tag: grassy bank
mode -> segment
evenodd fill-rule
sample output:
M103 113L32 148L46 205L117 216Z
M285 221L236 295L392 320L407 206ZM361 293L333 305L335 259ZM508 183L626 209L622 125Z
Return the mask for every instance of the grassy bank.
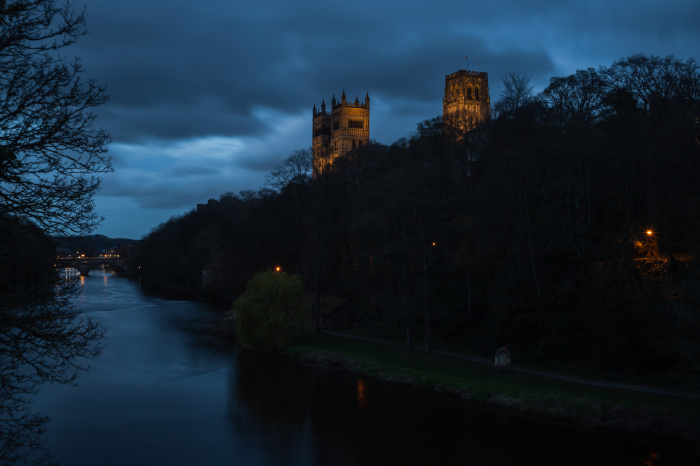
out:
M688 439L700 439L700 403L691 400L574 384L524 374L496 375L489 366L438 354L428 354L421 351L324 334L314 334L297 344L286 349L285 353L307 364L334 369L346 370L380 379L453 394L495 405L552 417L574 419L592 426L606 426L657 435Z

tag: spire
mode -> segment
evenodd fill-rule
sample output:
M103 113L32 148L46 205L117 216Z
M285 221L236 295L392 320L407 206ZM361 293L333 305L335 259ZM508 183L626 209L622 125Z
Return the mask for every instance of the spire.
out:
M316 115L317 111L315 104L314 103L313 110L313 115Z
M357 96L356 97L355 104L358 105L359 105L359 100Z
M336 103L336 100L334 94L333 95L331 103L332 101L332 107L335 107Z
M365 106L368 107L369 107L370 97L369 99L368 91L367 94L365 98Z
M341 100L342 104L346 104L347 101L345 92L344 89L341 97Z
M325 112L325 98L322 102L321 109L322 112Z

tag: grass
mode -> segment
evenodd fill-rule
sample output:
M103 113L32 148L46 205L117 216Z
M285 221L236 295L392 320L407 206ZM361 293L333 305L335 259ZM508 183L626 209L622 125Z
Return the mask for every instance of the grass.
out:
M568 363L560 361L550 361L536 360L531 355L516 351L511 356L512 363L516 366L595 381L605 379L605 371L583 367L579 364ZM697 393L700 392L700 382L695 378L685 377L670 373L656 373L638 374L630 370L621 373L621 383ZM359 328L339 331L341 333L406 345L405 333L391 328L382 322ZM435 349L456 353L477 356L465 342L460 343L443 341L434 339L432 343ZM414 346L424 348L424 343L422 329L418 328L412 332Z
M506 375L495 374L490 366L442 355L326 334L314 334L286 349L285 353L309 363L329 366L328 361L336 361L331 365L376 378L454 394L484 402L553 417L583 419L589 424L616 426L645 432L677 437L691 438L700 435L700 403L694 400L582 385L522 374Z

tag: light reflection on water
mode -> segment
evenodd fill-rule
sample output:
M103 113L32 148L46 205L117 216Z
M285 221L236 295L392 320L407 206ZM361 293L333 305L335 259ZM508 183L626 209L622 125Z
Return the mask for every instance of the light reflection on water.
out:
M90 362L91 371L80 375L80 387L44 386L36 404L37 411L51 416L47 445L62 465L276 465L376 465L470 464L481 465L645 465L686 464L689 457L683 450L631 438L607 435L597 431L533 418L451 397L338 372L308 369L287 358L234 350L207 337L207 328L218 321L219 314L203 303L165 300L143 293L135 282L93 269L88 277L81 277L83 292L75 304L108 329L107 346L102 356Z
M357 382L357 402L358 406L362 409L367 407L368 403L367 396L365 390L366 388L364 380L358 379Z

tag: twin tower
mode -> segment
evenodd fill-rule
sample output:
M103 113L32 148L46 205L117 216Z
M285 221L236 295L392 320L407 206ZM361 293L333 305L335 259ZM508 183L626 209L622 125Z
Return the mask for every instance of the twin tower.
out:
M331 112L326 111L325 100L323 102L319 111L314 104L313 111L313 139L312 147L313 155L314 173L317 173L346 152L369 142L369 109L370 99L368 93L361 104L357 97L354 103L347 103L345 91L343 91L340 102L336 100L334 95L331 101Z
M313 133L312 144L314 173L318 173L340 156L351 150L369 143L370 107L370 99L368 93L362 104L357 97L353 103L348 103L344 90L340 101L336 101L334 95L331 101L331 110L327 112L324 100L319 111L314 104L313 113ZM490 118L490 101L487 72L481 72L461 70L446 76L443 103L443 122L447 128L460 132L470 131Z

